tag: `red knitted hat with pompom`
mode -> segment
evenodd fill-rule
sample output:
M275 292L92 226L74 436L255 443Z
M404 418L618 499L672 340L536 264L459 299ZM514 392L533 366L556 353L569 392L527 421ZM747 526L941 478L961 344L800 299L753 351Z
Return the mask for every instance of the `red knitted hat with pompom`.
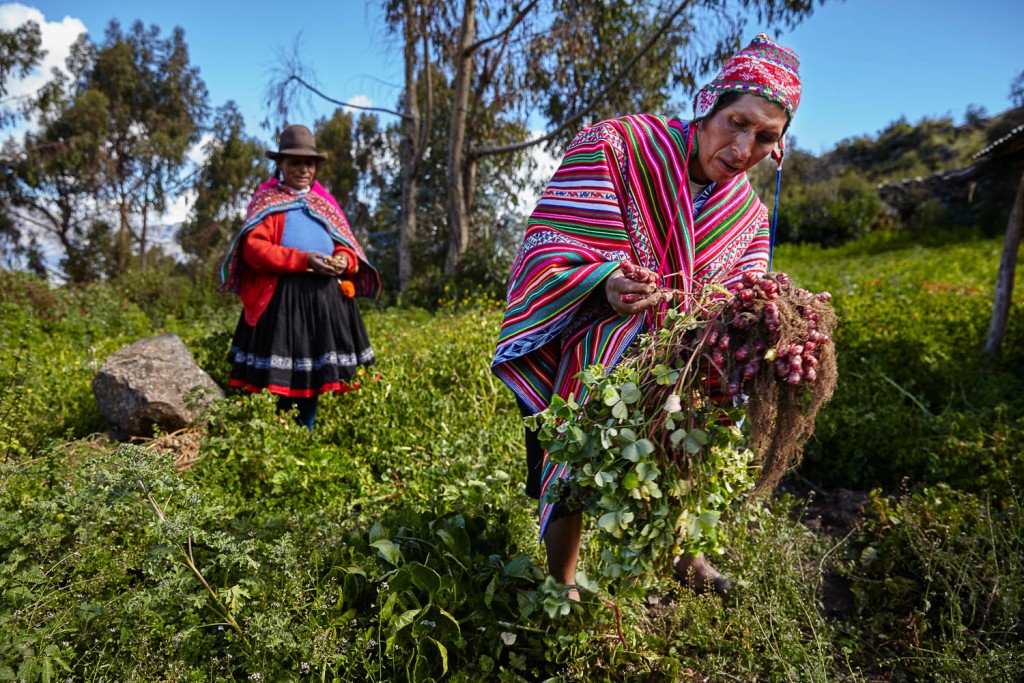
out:
M762 32L754 38L751 43L726 61L716 78L702 88L697 94L694 101L695 121L709 115L721 94L727 92L738 92L758 95L778 104L785 110L790 121L798 106L801 94L801 85L799 77L799 59L795 52L776 43Z

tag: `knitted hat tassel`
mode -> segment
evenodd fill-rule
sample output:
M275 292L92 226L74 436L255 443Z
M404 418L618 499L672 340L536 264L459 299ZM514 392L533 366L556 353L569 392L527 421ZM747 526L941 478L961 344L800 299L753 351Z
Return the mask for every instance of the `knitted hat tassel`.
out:
M768 271L772 271L773 257L776 238L776 229L778 217L779 196L781 187L782 169L781 160L777 168L774 203L772 218L770 226L770 241L769 248Z

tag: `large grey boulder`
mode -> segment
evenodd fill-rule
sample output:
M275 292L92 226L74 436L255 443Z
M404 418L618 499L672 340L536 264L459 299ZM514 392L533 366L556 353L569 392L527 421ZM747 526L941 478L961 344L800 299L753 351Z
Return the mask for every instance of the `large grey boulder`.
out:
M101 414L114 425L120 436L126 437L151 435L153 424L159 425L164 431L174 431L185 426L197 417L205 405L218 398L223 397L224 393L208 374L199 367L181 339L175 334L165 334L140 340L119 350L107 358L91 384Z

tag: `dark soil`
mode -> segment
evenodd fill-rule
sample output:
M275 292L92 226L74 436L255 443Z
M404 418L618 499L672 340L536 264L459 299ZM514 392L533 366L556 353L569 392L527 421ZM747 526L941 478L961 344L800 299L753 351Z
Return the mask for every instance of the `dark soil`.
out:
M804 479L790 476L778 488L779 493L790 493L800 502L791 509L791 516L816 533L824 534L838 544L853 533L866 514L867 492L844 489L825 491ZM829 619L842 619L851 615L855 606L850 581L826 566L822 581L822 614Z

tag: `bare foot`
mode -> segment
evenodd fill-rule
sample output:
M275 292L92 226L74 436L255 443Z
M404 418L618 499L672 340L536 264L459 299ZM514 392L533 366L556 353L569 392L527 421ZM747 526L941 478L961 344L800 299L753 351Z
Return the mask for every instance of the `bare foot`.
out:
M674 564L676 578L698 595L704 594L710 590L719 595L724 595L731 587L731 582L722 575L707 559L703 552L696 555L685 555L677 557Z

